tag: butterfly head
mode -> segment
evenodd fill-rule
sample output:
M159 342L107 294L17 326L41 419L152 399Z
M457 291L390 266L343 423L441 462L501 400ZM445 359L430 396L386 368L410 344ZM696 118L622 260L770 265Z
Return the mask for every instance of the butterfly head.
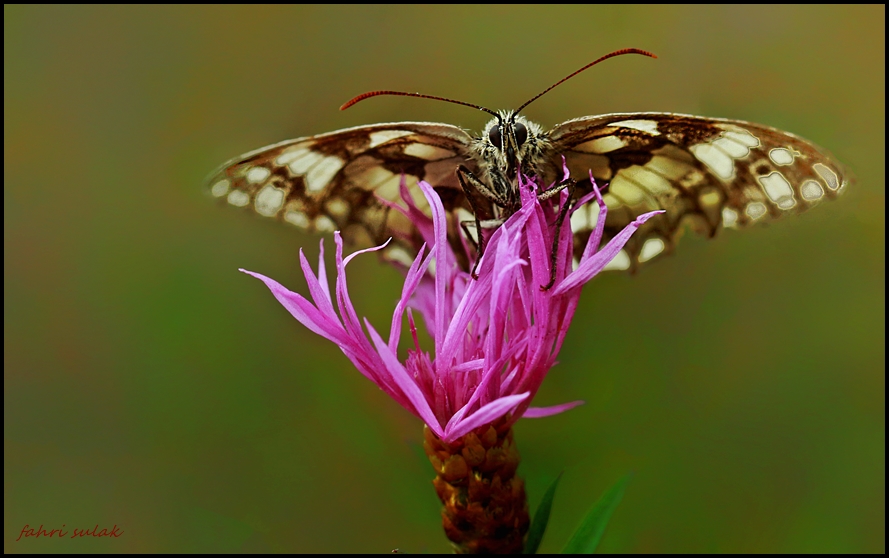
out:
M527 165L536 160L542 133L540 126L517 114L513 111L500 111L497 116L489 121L485 127L481 137L477 139L476 148L483 160L489 163L489 173L496 173L512 181L516 178L517 168L522 167L526 172L533 171Z

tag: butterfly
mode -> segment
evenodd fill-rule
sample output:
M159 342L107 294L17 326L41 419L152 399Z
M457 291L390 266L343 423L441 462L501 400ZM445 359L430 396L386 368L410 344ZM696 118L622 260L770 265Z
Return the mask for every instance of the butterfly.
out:
M830 153L801 137L763 125L741 121L668 113L622 113L574 118L547 131L518 112L556 86L600 61L622 54L654 55L635 48L609 53L564 78L513 111L494 112L483 107L440 97L393 91L376 91L357 96L341 108L377 95L397 95L437 99L483 110L493 115L478 138L453 125L427 122L396 122L353 127L324 134L289 140L252 151L227 162L208 177L207 186L212 196L310 231L326 232L340 230L347 241L368 247L393 239L385 254L393 261L409 264L421 242L411 221L391 205L400 200L399 188L402 177L430 182L455 222L476 222L476 240L482 240L481 227L495 227L518 208L517 172L538 176L543 184L558 184L564 160L574 180L570 183L578 198L591 190L590 172L599 185L608 184L603 197L608 209L603 244L642 213L661 209L665 212L649 220L637 231L608 268L634 271L661 254L671 253L685 228L713 238L724 227L740 227L802 212L823 200L835 198L853 179ZM576 254L580 254L597 221L599 206L589 203L570 214ZM419 189L414 187L410 193L421 210L429 207Z

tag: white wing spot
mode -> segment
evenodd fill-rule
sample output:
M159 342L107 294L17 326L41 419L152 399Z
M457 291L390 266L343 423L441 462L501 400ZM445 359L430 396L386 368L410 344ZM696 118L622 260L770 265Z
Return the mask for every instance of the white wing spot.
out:
M255 167L246 172L246 177L247 181L252 183L257 184L264 182L271 174L270 170L264 167Z
M733 227L737 226L738 216L737 212L730 208L724 206L722 213L722 221L724 227Z
M397 138L413 134L413 132L405 130L386 130L382 131L374 132L370 134L370 143L367 148L372 148Z
M326 211L335 217L345 217L349 211L349 204L345 200L338 198L332 198L325 203Z
M678 180L694 169L694 167L684 162L676 160L664 155L655 155L645 166L651 170L665 177L669 180Z
M821 186L816 180L808 180L801 185L801 193L804 200L811 201L819 199L825 194Z
M607 153L626 147L627 143L625 140L617 136L609 135L592 140L581 144L572 149L588 153L594 153L598 154Z
M734 130L725 132L724 137L739 143L747 147L756 147L760 146L760 141L753 134L746 130L739 128L735 128Z
M749 147L729 137L721 137L712 141L711 144L725 152L726 154L735 159L744 157L750 152Z
M610 182L609 189L610 193L621 200L628 205L636 205L643 201L644 197L644 192L628 180L619 175Z
M284 152L275 159L275 163L280 166L288 166L291 162L300 158L311 152L308 148L301 147Z
M270 185L267 185L256 195L254 203L256 211L262 215L271 217L278 213L283 206L285 193L281 190Z
M312 192L318 192L324 189L330 181L343 166L345 161L339 157L335 156L326 156L306 174L307 191Z
M759 140L749 132L742 129L736 128L731 130L723 132L720 137L710 141L690 147L690 151L701 161L707 165L716 175L725 180L733 178L735 173L734 164L734 159L738 159L748 156L751 147L760 146Z
M474 224L475 222L475 217L471 212L461 207L456 207L456 215L459 223L467 222L465 231L461 225L461 229L466 237L477 243L478 241L477 234L477 230Z
M429 161L435 161L450 158L456 155L453 151L436 146L420 143L411 143L404 148L404 153L408 155L420 158Z
M653 135L660 135L657 129L658 123L652 120L626 120L610 123L609 126L613 126L629 128L649 133Z
M649 165L641 166L635 165L621 170L621 175L627 178L642 187L651 194L669 194L673 189L671 183L666 179L649 168Z
M385 180L374 185L374 191L375 194L380 197L392 201L400 200L400 177L389 172L381 168L378 170L385 172L389 177ZM420 192L419 188L415 189ZM375 177L378 173L374 173Z
M589 219L589 205L587 204L576 209L570 216L570 223L572 232L591 230Z
M468 210L463 207L455 207L455 212L456 216L459 221L472 221L474 224L474 215Z
M666 246L663 240L659 238L650 238L645 241L638 257L640 263L643 263L653 258L662 252Z
M292 160L288 165L291 172L295 175L302 176L313 166L325 157L320 153L306 150L307 151L298 158Z
M354 162L347 167L344 172L349 178L351 182L361 185L364 189L375 189L380 185L393 177L393 173L380 166L378 160L371 158L366 158L370 160L363 163L365 164L357 164ZM396 198L386 198L389 199L398 199L396 190Z
M309 224L308 217L304 213L297 211L287 211L284 216L284 220L292 224L301 228L308 228Z
M244 207L250 203L250 198L248 194L242 191L238 190L232 190L228 195L227 200L230 204L239 207Z
M777 165L788 165L792 163L794 159L794 155L790 150L783 148L775 148L770 151L769 154L770 159Z
M613 270L622 271L630 268L631 262L629 255L625 250L621 250L602 270Z
M828 187L832 190L838 190L841 186L837 174L832 169L821 163L817 163L813 165L814 170L826 181Z
M314 223L316 231L323 232L332 232L336 230L336 225L328 216L321 215L315 219Z
M603 200L609 210L615 210L623 205L622 201L612 194L612 190L609 184L609 192L602 195Z
M215 197L222 197L226 195L229 191L230 187L230 181L226 179L222 179L213 184L210 190L212 195Z
M762 203L757 201L748 203L746 210L747 215L753 219L757 219L762 216L767 212L767 207Z
M775 171L765 176L759 176L757 179L763 187L768 197L782 209L789 209L797 204L793 196L794 192L790 184L784 176L779 172Z
M598 203L593 201L588 204L590 213L589 218L589 225L591 230L595 228L597 224L601 209Z
M732 178L734 174L734 165L731 157L710 143L706 143L693 146L689 149L698 159L704 163L719 177L727 180Z

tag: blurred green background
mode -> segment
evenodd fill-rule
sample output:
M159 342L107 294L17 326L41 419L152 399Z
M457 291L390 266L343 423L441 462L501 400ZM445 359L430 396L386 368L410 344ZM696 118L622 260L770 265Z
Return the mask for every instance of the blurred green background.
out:
M305 293L296 249L317 255L318 238L213 202L201 189L203 176L231 156L280 140L384 120L439 120L478 130L486 118L463 107L414 99L379 98L341 113L337 106L357 93L380 88L421 91L502 108L514 107L574 69L611 50L630 46L654 51L660 60L627 57L609 61L551 92L527 109L527 116L547 126L578 116L621 111L668 111L751 120L791 131L832 150L859 178L845 196L802 216L707 241L686 237L676 254L634 276L602 275L585 289L572 332L535 403L545 405L581 398L588 404L553 418L520 421L515 432L533 509L556 474L565 471L542 551L559 551L592 501L629 469L636 473L599 549L614 552L883 552L885 548L885 272L885 7L19 7L4 7L4 177L5 461L4 536L5 552L334 552L448 552L428 464L418 454L422 425L358 374L336 347L295 323L261 284L236 268L255 269ZM353 263L352 292L360 311L385 332L400 288L397 274L370 255ZM25 524L49 528L121 527L119 539L16 539Z

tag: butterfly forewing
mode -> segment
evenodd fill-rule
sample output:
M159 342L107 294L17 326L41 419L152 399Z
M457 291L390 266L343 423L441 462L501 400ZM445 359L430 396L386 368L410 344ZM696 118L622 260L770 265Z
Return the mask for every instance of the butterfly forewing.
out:
M571 120L556 127L548 134L556 152L564 155L572 176L579 179L591 171L600 186L609 183L604 198L608 207L605 229L606 241L642 213L663 208L665 213L649 220L631 239L611 267L634 270L661 253L671 252L680 234L687 228L711 237L722 227L736 227L777 218L788 213L798 213L823 200L835 197L851 179L843 168L830 154L802 138L765 126L739 121L660 113L604 115ZM596 220L598 208L591 204L571 215L578 247L584 245ZM590 184L588 178L578 185L581 192L588 191Z
M414 122L404 122L357 127L322 135L286 141L245 154L222 165L208 180L209 193L235 206L251 208L261 215L279 219L306 230L324 232L340 230L349 242L359 245L381 244L391 237L406 248L415 248L415 231L410 220L384 203L400 201L399 184L404 176L419 207L426 208L427 202L416 187L417 180L426 180L436 187L447 211L454 213L461 207L469 209L455 174L458 165L475 166L467 152L471 137L462 129L445 124Z

